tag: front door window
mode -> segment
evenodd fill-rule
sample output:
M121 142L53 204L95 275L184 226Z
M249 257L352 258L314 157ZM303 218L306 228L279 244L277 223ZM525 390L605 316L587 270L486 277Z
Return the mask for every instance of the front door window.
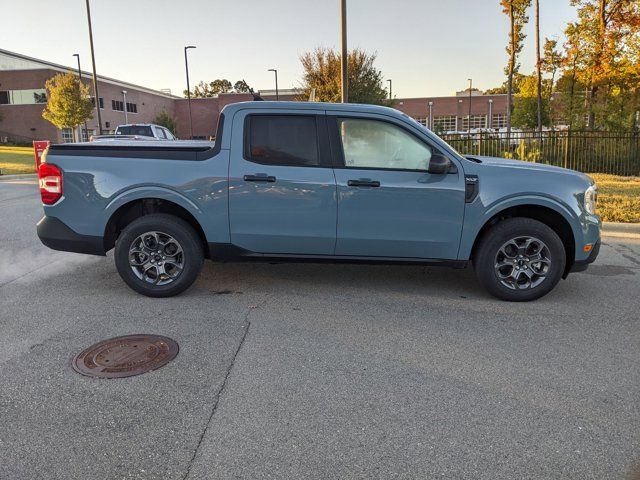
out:
M357 168L366 168L427 171L432 152L429 146L401 128L388 122L367 119L345 118L339 118L338 127L342 143L346 167Z

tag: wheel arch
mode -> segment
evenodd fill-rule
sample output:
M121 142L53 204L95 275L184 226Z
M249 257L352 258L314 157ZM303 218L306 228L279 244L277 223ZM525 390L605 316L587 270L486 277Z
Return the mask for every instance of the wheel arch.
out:
M125 227L135 220L149 214L158 213L163 213L175 216L185 221L194 228L201 242L206 256L208 251L207 244L207 239L201 224L194 215L188 209L174 201L163 198L150 196L152 197L137 198L130 200L118 206L111 214L106 224L104 234L104 242L105 252L114 247L116 241L119 235Z
M576 236L572 223L561 210L537 203L522 203L520 204L506 206L498 211L491 214L490 218L486 219L476 234L470 253L470 258L473 259L481 239L493 226L507 218L514 218L518 217L535 219L550 227L560 238L564 246L566 255L566 265L563 274L563 279L567 276L575 260Z

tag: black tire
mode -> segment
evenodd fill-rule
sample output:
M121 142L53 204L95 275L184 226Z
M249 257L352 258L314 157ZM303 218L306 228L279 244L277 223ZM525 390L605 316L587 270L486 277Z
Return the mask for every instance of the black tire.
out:
M566 263L566 253L562 241L553 229L542 222L528 218L508 218L494 225L483 235L474 253L473 264L478 280L493 296L506 301L529 301L537 299L547 294L557 285L563 274ZM534 263L532 268L527 261L533 257L523 254L524 260L519 259L523 251L516 251L515 246L525 247L527 238L533 238L529 252L533 256L540 245L544 245L543 254L551 264ZM506 257L503 252L517 252L514 259L511 253ZM496 265L506 265L500 269ZM515 244L509 241L516 239ZM515 274L516 281L512 281ZM534 274L541 271L540 275ZM542 244L534 241L539 240Z
M120 234L115 245L115 264L120 275L127 285L137 292L150 297L169 297L179 294L191 286L196 279L202 267L204 257L202 244L200 238L191 225L179 218L168 214L151 214L139 218L128 224ZM151 270L149 275L154 275L158 283L169 282L165 284L153 284L139 277L130 264L130 249L140 236L148 232L159 232L174 239L181 248L182 254L178 254L182 268L173 279L168 275L162 274L157 270ZM177 270L174 266L169 267L169 262L167 259L167 265L162 268L174 268L174 274ZM142 274L147 278L147 274Z

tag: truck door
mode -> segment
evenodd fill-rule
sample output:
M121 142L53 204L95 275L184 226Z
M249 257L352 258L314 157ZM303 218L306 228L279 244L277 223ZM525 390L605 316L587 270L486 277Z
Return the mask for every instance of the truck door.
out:
M337 166L335 170L338 192L338 218L336 255L434 259L456 259L460 241L464 214L465 198L464 173L461 166L447 174L431 174L427 172L430 157L439 150L405 123L384 115L359 115L328 111L327 116L332 144L338 153Z
M231 243L248 251L259 253L288 254L333 255L335 247L337 214L336 184L331 162L325 115L309 110L296 111L286 110L281 114L271 110L266 114L241 110L234 115L229 173L229 207Z

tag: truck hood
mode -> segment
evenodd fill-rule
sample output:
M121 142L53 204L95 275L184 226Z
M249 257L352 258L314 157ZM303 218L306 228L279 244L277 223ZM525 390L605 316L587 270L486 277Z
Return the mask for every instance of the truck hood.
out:
M535 172L544 172L569 175L581 178L592 184L594 182L587 175L577 171L555 166L518 160L508 159L496 157L480 156L471 155L465 157L467 158L479 161L479 166L481 170L483 166L498 167L512 169L525 170Z

